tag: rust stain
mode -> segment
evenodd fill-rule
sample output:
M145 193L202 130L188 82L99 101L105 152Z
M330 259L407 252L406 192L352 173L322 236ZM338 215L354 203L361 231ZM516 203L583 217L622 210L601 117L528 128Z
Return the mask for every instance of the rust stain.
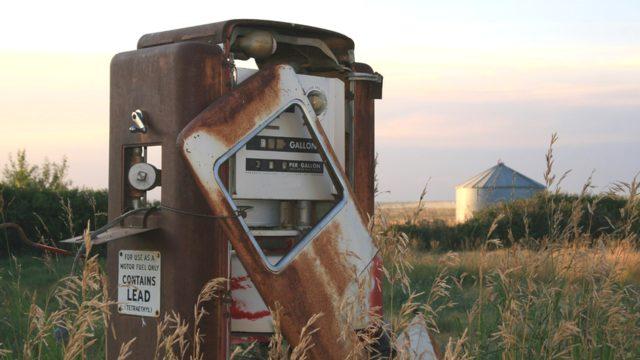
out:
M339 241L342 237L342 230L338 222L332 222L311 242L311 246L316 254L321 265L324 270L328 275L335 289L337 296L341 298L352 279L353 269L350 268L346 254L339 251Z
M316 268L315 257L311 256L305 251L293 262L281 276L277 276L272 279L273 283L269 286L265 286L267 293L265 297L274 298L280 298L279 301L289 301L283 310L281 323L283 333L288 340L295 344L299 342L300 330L312 315L320 313L324 314L313 325L320 330L314 335L315 346L311 353L318 351L313 358L341 358L339 354L346 354L350 349L348 342L338 341L343 323L338 317L338 305L331 295L332 291L331 287L324 283L322 274ZM288 296L282 296L281 289L290 288L292 284L314 284L314 286L304 286L304 292L289 291ZM326 354L326 349L332 349L332 355Z
M221 93L222 88L226 87L226 76L224 76L228 73L224 68L224 64L219 57L211 58L213 57L209 57L204 59L202 70L204 74L203 79L204 79L205 87L210 93L211 97L215 99L215 94ZM222 71L218 70L221 68L225 70Z
M179 136L179 144L183 143L186 138L200 131L211 134L221 141L226 147L231 147L254 128L256 124L273 111L279 103L280 95L279 80L280 82L279 66L275 66L260 71L242 83L238 88L211 104L188 125L184 129Z

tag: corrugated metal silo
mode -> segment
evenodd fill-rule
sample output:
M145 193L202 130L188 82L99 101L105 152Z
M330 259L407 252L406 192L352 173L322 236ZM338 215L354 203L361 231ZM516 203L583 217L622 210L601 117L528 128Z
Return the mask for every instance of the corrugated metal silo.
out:
M474 212L496 203L531 197L536 193L545 189L545 186L514 170L505 165L499 161L497 165L473 177L460 185L456 186L456 222L463 222L470 218Z

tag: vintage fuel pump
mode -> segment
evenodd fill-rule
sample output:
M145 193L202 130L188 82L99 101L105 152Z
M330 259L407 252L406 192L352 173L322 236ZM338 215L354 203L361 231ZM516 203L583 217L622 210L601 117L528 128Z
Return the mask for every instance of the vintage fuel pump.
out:
M301 328L313 314L321 313L314 339L313 358L340 359L353 347L352 340L338 340L346 320L340 314L346 297L364 295L355 311L361 316L351 325L354 332L367 326L371 313L381 311L380 260L366 226L374 208L374 99L381 98L382 77L365 64L355 62L353 41L342 34L307 26L258 20L235 20L144 35L136 50L115 55L111 64L109 215L113 227L93 236L96 243L108 242L109 297L117 302L112 311L107 350L109 359L116 359L122 343L136 337L132 350L137 359L152 358L156 342L156 324L164 314L173 311L191 320L198 294L208 279L227 278L231 299L207 303L207 316L200 322L205 358L220 359L228 357L230 343L266 338L273 331L269 308L282 307L282 332L289 342L296 345ZM254 59L258 69L241 68L241 61ZM148 200L149 191L160 189L159 203Z

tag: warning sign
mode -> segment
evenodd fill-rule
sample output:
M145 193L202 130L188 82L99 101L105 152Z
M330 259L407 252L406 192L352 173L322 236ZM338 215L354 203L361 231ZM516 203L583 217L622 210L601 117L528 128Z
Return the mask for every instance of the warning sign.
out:
M157 317L160 313L160 288L161 266L160 252L153 251L120 250L118 260L118 313L131 315Z

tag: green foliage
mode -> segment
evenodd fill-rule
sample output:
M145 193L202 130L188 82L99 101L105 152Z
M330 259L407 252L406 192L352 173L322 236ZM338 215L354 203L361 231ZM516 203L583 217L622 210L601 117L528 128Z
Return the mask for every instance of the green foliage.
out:
M10 351L7 359L105 359L105 329L102 325L102 317L95 317L96 309L87 309L88 306L104 306L99 302L89 296L103 291L99 288L93 289L88 286L82 287L83 279L89 284L95 286L95 279L83 272L79 274L71 274L74 261L73 257L44 257L21 256L0 259L0 350ZM72 325L88 321L91 326L79 330L87 332L82 351L86 356L73 356L74 343ZM83 258L75 264L75 269L82 268ZM78 300L81 296L86 297L83 301Z
M71 267L72 258L40 258L25 256L18 258L12 258L6 257L0 260L0 318L4 321L0 321L0 337L4 347L11 350L13 358L24 358L22 351L25 342L29 335L29 316L32 302L45 309L52 305L50 294L61 278L68 275ZM48 340L50 345L45 353L50 354L52 358L61 356L59 343L51 336Z
M486 235L497 218L496 227L492 234L493 238L500 239L503 245L508 246L518 243L527 246L536 247L547 244L550 240L563 237L557 231L571 231L571 229L580 229L580 233L587 233L591 239L596 239L602 235L615 233L625 226L624 210L628 203L626 198L614 195L600 196L585 196L541 193L529 199L523 199L508 203L501 203L477 212L474 217L461 224L449 225L442 221L436 221L416 223L406 223L397 226L399 231L404 232L414 240L419 249L428 249L437 248L443 250L475 249L486 241ZM640 222L636 221L630 226L633 232L640 235Z
M106 223L107 199L107 190L70 189L59 190L4 186L0 186L0 222L12 222L21 225L28 237L34 241L43 241L48 243L81 234L89 221L92 228L100 227ZM25 250L12 231L0 231L0 257L12 252Z
M68 173L68 164L65 156L60 163L52 162L46 159L43 165L33 165L28 162L25 149L17 151L15 160L11 154L9 156L9 162L5 167L3 171L3 178L1 182L4 185L22 189L29 188L44 190L56 190L54 191L67 190L71 185L71 181L67 179Z

